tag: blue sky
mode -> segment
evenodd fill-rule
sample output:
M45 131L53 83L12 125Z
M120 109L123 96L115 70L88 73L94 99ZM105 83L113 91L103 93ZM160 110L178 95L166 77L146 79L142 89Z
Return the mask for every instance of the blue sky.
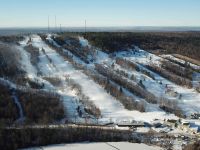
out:
M56 14L57 18L57 24L62 24L62 26L80 26L84 26L84 21L86 18L88 26L152 26L200 26L200 0L0 0L0 27L43 27L47 26L48 14L50 17L50 22L51 26L55 26L54 19Z

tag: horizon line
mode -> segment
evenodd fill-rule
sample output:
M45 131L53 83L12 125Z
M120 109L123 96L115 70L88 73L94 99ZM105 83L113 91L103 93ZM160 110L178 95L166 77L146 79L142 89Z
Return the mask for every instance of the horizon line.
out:
M136 28L141 27L148 28L146 27L157 28L200 28L200 25L196 26L198 25L183 26L185 25L180 26L174 25L163 26L161 25L162 26L154 25L144 25L138 26L140 25L136 26L116 26L112 25L114 26L88 26L87 28L114 28L112 27L117 28ZM4 29L15 28L15 29L18 28L20 29L27 28L25 29L30 28L34 29L41 28L49 28L45 26L23 26L25 27L21 26L9 26L7 27L3 26L1 27L0 25L0 29ZM85 28L84 26L63 26L60 28ZM49 27L52 29L57 29L61 27L59 27Z
M116 28L114 29L121 28L125 28L123 29L130 28L200 28L200 24L199 26L193 25L195 26L190 25L192 26L183 26L185 25L181 26L150 26L146 25L148 26L90 26L86 27L89 29L90 27L91 29L94 28L105 28L103 29L110 28ZM16 26L2 27L0 26L1 31L3 29L43 29L48 30L48 27L42 26ZM76 28L78 29L85 28L84 26L62 26L61 29L65 29ZM56 29L60 29L60 27L50 27L50 29L54 30Z

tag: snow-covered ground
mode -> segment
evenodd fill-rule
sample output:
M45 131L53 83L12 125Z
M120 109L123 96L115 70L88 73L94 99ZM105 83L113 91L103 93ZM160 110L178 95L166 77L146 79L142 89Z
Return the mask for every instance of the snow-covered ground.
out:
M40 49L40 59L39 68L40 68L43 75L48 76L58 77L61 79L65 79L66 75L67 76L81 86L84 94L89 97L90 100L93 101L96 106L100 109L102 116L103 117L99 120L102 121L108 121L113 120L111 121L134 120L140 120L149 122L155 119L155 118L159 119L170 118L176 118L173 114L169 115L162 111L147 112L143 113L136 111L130 111L125 109L122 104L113 97L106 92L101 86L97 84L87 76L83 73L81 71L77 70L68 62L54 50L47 45L45 43L39 36L35 35L34 35L31 37L33 46L34 46ZM75 102L71 99L66 98L66 108L72 110L76 107ZM52 64L50 64L45 55L41 52L42 50L43 49L48 57L52 60ZM66 96L70 94L68 88L61 92ZM101 54L104 52L100 52L100 56L108 59L108 57L104 56L107 54ZM65 103L65 98L64 100L64 105ZM72 114L75 113L74 111Z
M159 55L163 58L167 58L166 59L172 60L179 63L183 65L186 64L188 65L195 70L197 71L193 73L193 86L196 87L200 87L200 66L197 65L189 62L187 62L184 60L174 57L173 55L168 54L166 55Z
M83 117L86 113L81 117L78 115L77 108L81 106L81 109L85 107L77 93L77 91L71 88L68 81L71 80L80 86L83 94L89 98L89 101L93 102L95 106L99 108L101 112L101 117L97 122L103 124L111 122L119 123L120 122L142 121L152 124L156 120L161 124L163 120L172 119L179 119L173 114L169 114L159 108L159 104L154 104L148 103L142 98L135 95L123 87L123 91L126 95L132 97L136 100L145 102L146 112L141 112L134 110L132 111L125 109L123 105L114 97L104 90L105 89L93 80L82 71L77 69L73 64L68 61L55 50L49 46L37 35L30 35L24 39L17 48L21 54L21 67L26 71L28 79L44 84L44 90L51 91L58 93L62 98L64 106L66 109L66 117L60 122L64 123L66 120L85 123L85 119ZM90 69L94 69L95 63L102 64L110 67L115 70L121 70L128 74L128 81L135 83L137 83L141 80L146 89L157 97L164 97L178 102L178 104L187 115L195 112L200 113L200 94L194 89L190 89L175 84L162 76L147 69L144 65L150 64L152 63L160 66L162 60L168 57L185 64L185 62L170 55L166 55L161 57L147 52L138 48L132 50L117 52L112 55L107 54L100 50L90 45L88 41L82 37L79 37L79 41L82 47L87 47L95 50L94 61L87 64L68 50L64 49L62 50L72 56L74 61ZM69 149L73 150L80 149L125 149L127 150L132 149L149 149L156 150L161 148L149 146L142 144L138 144L123 142L119 143L87 143L67 144L55 145L29 149ZM141 68L151 73L154 77L154 79L141 72L118 65L115 60L119 57L135 63ZM39 61L37 67L32 65L30 59L30 54L23 48L29 44L30 44L39 49ZM24 118L23 109L14 91L12 94L13 99L18 107L20 115L20 120ZM171 132L168 127L165 128L151 128L158 132L163 130L171 134L184 132L177 128ZM0 78L0 82L7 85L12 88L16 89L18 87L13 83L2 78ZM195 127L200 127L200 121L196 120L182 119L184 121L188 121ZM46 78L57 78L62 83L58 85L52 83ZM177 92L179 96L173 96L166 92L166 87L169 87L173 92ZM136 132L148 132L150 128L147 127L137 128ZM51 38L51 34L46 38L56 46L62 48ZM195 69L200 69L198 65L191 64L189 65ZM133 81L129 78L133 75L137 79ZM92 118L87 122L92 122L97 121L96 119ZM112 83L120 88L120 86L112 81ZM117 127L115 126L116 129L124 129ZM196 77L200 76L198 73ZM127 126L126 129L130 129Z
M134 74L137 78L139 80L143 78L145 78L145 82L144 80L143 82L147 90L153 93L162 97L166 97L173 100L177 101L182 108L182 110L187 114L185 115L189 115L195 112L200 114L200 93L199 93L194 89L188 89L188 88L177 85L159 75L160 74L155 73L140 65L138 65L142 68L149 71L155 78L155 80L154 80L139 72L132 70L126 70L130 73ZM151 63L159 65L161 60L163 60L163 58L147 52L143 50L138 49L138 50L123 51L116 54L118 56L116 57L121 57L126 59L132 62L145 65L145 64L149 64ZM178 95L181 95L181 99L165 94L166 86L166 85L173 91L178 93ZM162 84L159 83L162 82Z
M186 61L175 57L172 55L168 54L166 55L161 55L161 57L166 58L168 58L178 62L184 65L186 62ZM190 66L191 67L195 69L200 70L200 66L187 62Z
M88 46L90 47L88 40L84 39L83 37L79 37L79 39L81 46L85 47Z
M126 59L133 60L135 62L142 64L148 64L153 63L159 65L161 62L162 58L148 52L144 50L140 49L137 47L134 48L136 49L131 49L128 51L121 51L116 53L116 56L119 57L128 58Z
M60 94L63 98L64 105L66 109L69 116L74 119L77 115L76 108L81 105L75 91L71 90L69 86L67 85L66 78L71 79L81 86L83 93L100 109L102 117L98 122L107 122L112 121L116 122L125 121L131 121L133 120L149 122L153 121L155 119L162 119L160 120L175 118L173 119L177 119L176 115L166 113L157 106L159 105L148 104L147 107L148 107L147 112L142 113L138 111L130 111L124 108L124 106L118 101L104 90L101 86L96 83L81 71L76 69L71 63L67 61L59 54L55 50L51 48L37 35L31 35L31 44L36 47L39 48L40 52L38 67L40 70L37 70L30 62L30 57L28 53L23 49L27 44L29 38L26 38L25 41L21 42L21 47L18 48L23 53L22 65L27 72L30 78L36 79L45 84L45 89L51 89L55 91ZM193 89L189 89L177 85L160 76L160 75L150 71L155 77L155 80L152 79L145 75L140 72L135 71L123 68L118 65L115 65L116 69L120 69L128 73L129 75L134 74L139 82L140 79L145 79L143 82L148 91L153 93L157 96L163 96L177 101L177 97L173 97L165 93L165 88L166 84L172 88L175 91L182 95L181 100L179 100L179 105L185 109L183 109L186 113L199 112L200 104L200 94ZM139 64L143 64L154 63L158 65L163 58L147 52L138 48L136 50L124 51L116 53L116 57L122 57ZM98 49L95 49L96 53L94 62L89 64L86 64L67 50L68 49L63 49L64 51L73 56L73 59L77 62L88 67L93 67L95 63L98 63L110 65L113 63L115 58L110 58L108 54L105 53ZM44 77L52 77L59 78L62 82L62 87L53 85L46 81ZM84 47L87 46L91 48L92 47L86 39L79 37L80 44ZM54 45L59 47L59 45L52 40L50 35L48 35L48 40L52 41ZM37 73L39 71L42 73L42 76L38 76ZM127 90L127 94L131 95ZM161 80L162 84L159 84ZM139 65L145 69L144 67Z
M48 146L44 147L34 148L23 149L26 150L59 150L92 150L117 150L134 150L132 149L139 150L161 150L161 148L154 146L150 146L143 144L132 143L126 142L111 142L107 143L84 143L68 144L64 144Z

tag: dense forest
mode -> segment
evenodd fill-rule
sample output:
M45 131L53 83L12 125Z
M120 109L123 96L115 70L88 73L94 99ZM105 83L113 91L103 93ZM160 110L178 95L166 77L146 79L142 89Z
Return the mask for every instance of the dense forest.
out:
M113 52L128 49L137 46L145 50L149 50L154 51L159 50L159 53L175 53L190 57L195 59L200 60L200 33L198 32L161 32L163 33L157 32L148 32L142 33L144 32L130 33L110 33L104 32L98 33L94 33L90 33L84 34L85 38L89 40L91 44L96 46L104 50L109 53Z
M64 95L58 93L69 90L74 92L75 96L69 96L71 102L67 105L71 104L75 105L75 124L76 122L76 112L81 119L94 118L98 123L105 112L102 107L95 104L91 95L84 89L88 86L84 83L79 84L80 79L72 78L73 75L80 72L86 75L86 80L91 80L95 82L94 87L101 86L103 92L96 92L98 96L103 94L110 95L121 103L125 109L132 111L148 112L149 106L155 106L167 114L171 113L181 118L186 118L185 113L179 105L178 100L184 100L182 94L169 87L163 82L157 79L155 73L178 85L193 89L193 72L198 72L198 68L192 68L188 62L195 61L199 62L200 54L200 33L187 32L181 33L161 33L157 32L151 33L94 33L63 33L59 35L52 35L52 40L46 35L41 35L42 39L52 50L44 45L40 47L35 45L38 41L39 38L34 39L34 36L30 36L26 46L19 45L19 41L23 37L0 37L0 147L3 149L12 149L53 144L89 141L92 142L100 142L130 140L136 142L133 135L128 131L109 129L102 129L100 124L98 128L88 126L82 127L80 123L71 127L69 123L73 122L70 113L70 109L66 108L66 100ZM135 61L115 55L117 51L133 49L137 46L153 53L163 54L164 53L172 53L178 58L185 60L185 63L168 59L161 61L160 67L154 64L141 64ZM159 96L149 90L148 81L162 87L166 95L173 96L177 101L172 101L164 97ZM27 53L30 63L37 71L34 75L38 77L30 77L24 66L24 62L23 58ZM96 47L111 55L106 55L108 62L99 63L96 57L100 57L101 53ZM44 69L55 69L61 76L43 73L41 69L45 63ZM83 36L88 39L91 45L83 46L80 36ZM65 61L73 66L76 71L68 72L68 65L65 66ZM200 147L198 142L193 145L189 145L186 150ZM56 127L52 128L54 124L62 124ZM64 64L65 70L58 65ZM104 98L109 101L109 97ZM93 67L89 67L92 63ZM115 60L112 63L111 59Z
M192 144L187 145L184 149L185 150L200 150L200 141L198 141Z
M14 84L16 84L17 88L10 86L9 83L5 84L6 81L0 80L0 126L12 125L16 123L19 118L19 110L14 99L14 95L18 99L20 104L21 103L24 115L26 118L24 123L28 124L37 123L50 123L58 121L65 117L64 109L61 97L53 92L46 92L41 90L44 85L34 80L28 78L27 75L23 69L21 62L22 56L19 50L17 49L16 45L22 37L16 36L0 37L0 79L5 79L9 81ZM30 52L31 60L30 60L32 64L36 65L38 60L39 50L34 48L31 44L24 49Z
M51 129L49 128L37 128L15 129L1 129L0 127L0 146L2 150L6 150L10 149L15 150L15 149L31 147L36 146L42 146L52 144L68 143L81 142L89 141L90 142L98 142L121 141L125 141L129 140L134 141L136 142L129 131L118 130L114 130L110 129L106 130L100 128L90 127L86 127L68 127L64 128L60 127Z
M0 41L6 43L12 43L13 45L13 43L17 44L19 41L23 40L23 36L16 36L18 35L14 36L15 35L11 36L0 36Z

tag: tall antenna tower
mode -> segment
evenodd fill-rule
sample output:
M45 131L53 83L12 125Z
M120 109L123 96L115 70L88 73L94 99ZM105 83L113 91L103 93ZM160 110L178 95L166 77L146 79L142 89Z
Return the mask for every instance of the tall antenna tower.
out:
M60 23L60 34L62 32L62 28Z
M55 32L57 29L57 19L55 14Z
M87 25L87 21L85 19L85 35L86 33L87 29L86 31Z
M50 30L49 19L49 15L48 17L48 34Z

